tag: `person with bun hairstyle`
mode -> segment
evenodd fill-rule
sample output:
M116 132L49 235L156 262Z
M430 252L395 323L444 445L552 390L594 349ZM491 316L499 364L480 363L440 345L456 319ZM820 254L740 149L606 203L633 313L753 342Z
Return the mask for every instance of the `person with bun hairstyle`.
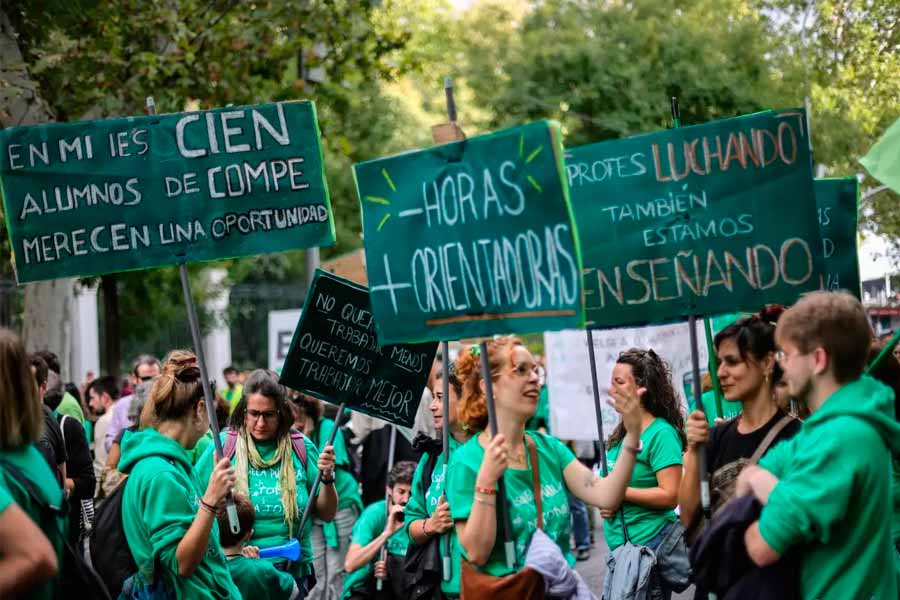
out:
M626 542L619 510L627 527L628 540L633 544L647 546L655 551L678 519L673 509L677 504L678 489L682 474L682 455L684 444L684 420L680 401L673 388L670 368L654 351L633 348L620 353L613 370L609 392L614 396L634 398L638 400L638 426L636 430L640 437L640 449L622 502L601 509L601 514L605 519L603 530L610 553ZM627 434L625 421L618 425L607 441L607 454L612 475L618 471L628 448L622 441ZM654 568L651 572L650 584L660 597L666 600L672 595Z
M222 502L235 484L235 473L228 460L219 461L208 478L198 478L188 453L209 428L200 372L193 352L173 351L166 360L162 373L154 382L140 420L149 426L123 439L119 471L127 475L122 501L123 529L138 570L133 583L137 592L146 587L163 585L175 598L204 599L241 598L230 576L221 547L216 519Z
M288 389L281 385L277 375L270 370L258 369L253 371L244 383L243 394L230 417L230 432L222 432L222 443L226 456L234 465L236 476L235 491L249 498L257 514L251 545L265 548L284 544L295 538L300 541L301 555L297 562L265 558L291 574L297 582L300 598L305 598L316 582L311 538L312 518L305 523L303 531L299 530L300 521L308 503L313 502L311 516L326 522L334 520L338 505L338 496L335 486L335 454L333 446L327 445L319 451L313 440L292 428L294 417L288 398ZM210 448L196 465L201 476L213 471L215 448ZM318 497L311 498L312 486L320 470L322 474Z
M562 551L571 567L576 563L570 547L571 530L567 491L589 504L605 508L617 506L623 500L639 448L640 414L638 395L635 390L612 390L610 403L622 416L624 424L623 452L615 472L604 478L597 477L558 439L539 432L528 432L527 436L536 448L538 465L532 464L525 429L526 424L536 411L539 394L539 377L534 358L518 338L510 336L488 342L487 346L499 434L493 436L486 430L488 419L479 346L464 350L457 361L457 372L464 380L458 407L458 419L472 431L480 431L454 453L449 464L446 494L464 557L486 574L497 576L507 575L522 568L528 546L537 527L537 509L533 491L532 470L537 466L542 493L543 531ZM511 570L506 564L497 507L497 482L504 477L517 565Z
M424 545L435 536L450 535L450 563L452 571L449 578L442 578L440 588L444 598L458 598L460 593L460 548L445 493L445 475L442 436L443 427L450 427L449 450L451 456L476 433L461 421L458 415L459 400L463 392L462 381L470 376L470 372L458 372L455 363L450 363L449 368L448 388L449 414L443 415L443 370L438 368L433 379L432 400L430 407L438 434L437 440L420 433L413 442L413 448L424 452L415 471L409 501L406 508L407 527L410 538L415 545ZM439 543L439 551L444 557L445 547ZM463 366L470 370L474 363L469 361Z
M707 469L710 477L711 510L714 515L732 497L739 473L757 452L761 455L780 441L791 438L799 431L801 423L777 405L775 389L782 373L775 359L775 325L784 308L773 304L764 308L760 313L740 319L719 332L714 339L718 368L717 372L725 399L742 404L741 413L733 419L721 422L710 430L706 415L699 411L690 413L686 425L687 449L684 455L684 472L678 495L681 522L690 532L692 538L701 525L699 451L705 452ZM697 598L705 598L703 591L699 589Z

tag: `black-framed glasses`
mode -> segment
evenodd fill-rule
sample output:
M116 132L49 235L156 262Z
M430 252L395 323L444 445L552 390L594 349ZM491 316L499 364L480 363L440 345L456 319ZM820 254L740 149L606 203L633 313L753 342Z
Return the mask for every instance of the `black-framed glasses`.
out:
M246 412L247 417L249 418L251 422L255 422L262 418L267 422L271 422L277 419L278 415L277 411L260 411L248 409Z

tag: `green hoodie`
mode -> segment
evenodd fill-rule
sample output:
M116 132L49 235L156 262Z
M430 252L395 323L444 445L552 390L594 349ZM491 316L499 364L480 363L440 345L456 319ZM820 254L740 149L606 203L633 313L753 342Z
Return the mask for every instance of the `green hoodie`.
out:
M219 540L218 524L214 522L205 556L190 577L179 577L175 550L198 514L199 500L204 490L194 473L187 450L174 440L149 428L128 436L123 440L118 470L129 474L124 492L122 510L124 532L135 561L145 580L153 581L154 559L158 559L164 577L174 589L177 598L202 599L240 599L241 595L231 578Z
M759 463L779 478L760 517L759 526L762 537L779 555L794 547L799 551L802 562L800 577L802 598L818 600L897 599L897 583L894 570L894 548L888 519L892 511L891 456L900 454L900 425L894 420L893 391L871 378L865 377L841 387L805 422L797 435L773 447Z

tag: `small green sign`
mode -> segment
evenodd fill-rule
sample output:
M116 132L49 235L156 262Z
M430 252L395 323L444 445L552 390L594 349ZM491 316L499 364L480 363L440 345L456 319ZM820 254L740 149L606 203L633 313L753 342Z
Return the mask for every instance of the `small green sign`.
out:
M334 242L334 224L323 167L321 144L314 103L303 101L194 112L13 128L0 131L0 185L19 283L71 276L83 276L329 245Z
M583 326L581 261L563 173L561 137L557 123L538 122L482 136L353 166L362 210L367 269L379 339L389 342L453 339L517 332L523 333Z
M848 178L827 178L814 180L814 187L822 239L822 247L824 259L824 272L820 278L820 288L828 290L846 290L861 299L861 285L857 246L858 196L858 182L856 178Z
M353 282L318 269L308 294L281 373L281 383L335 404L345 403L351 408L402 426L412 427L438 346L435 342L412 345L380 346L375 330L368 289Z
M778 112L765 112L575 148L567 154L566 169L584 257L587 322L590 327L608 327L662 322L689 315L716 315L725 311L756 310L768 303L792 304L800 293L817 289L822 271L822 256L805 116L801 109Z

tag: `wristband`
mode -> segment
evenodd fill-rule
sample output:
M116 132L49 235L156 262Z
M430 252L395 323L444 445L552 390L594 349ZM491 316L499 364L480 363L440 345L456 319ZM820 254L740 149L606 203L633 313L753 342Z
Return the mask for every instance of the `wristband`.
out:
M324 485L329 485L334 483L335 481L335 476L333 470L330 474L330 477L325 477L324 475L320 478L320 482Z
M475 493L481 493L486 495L493 496L497 494L496 489L490 487L482 486L475 484Z
M478 502L487 505L492 506L496 506L496 501L494 500L488 500L477 496L473 499Z

